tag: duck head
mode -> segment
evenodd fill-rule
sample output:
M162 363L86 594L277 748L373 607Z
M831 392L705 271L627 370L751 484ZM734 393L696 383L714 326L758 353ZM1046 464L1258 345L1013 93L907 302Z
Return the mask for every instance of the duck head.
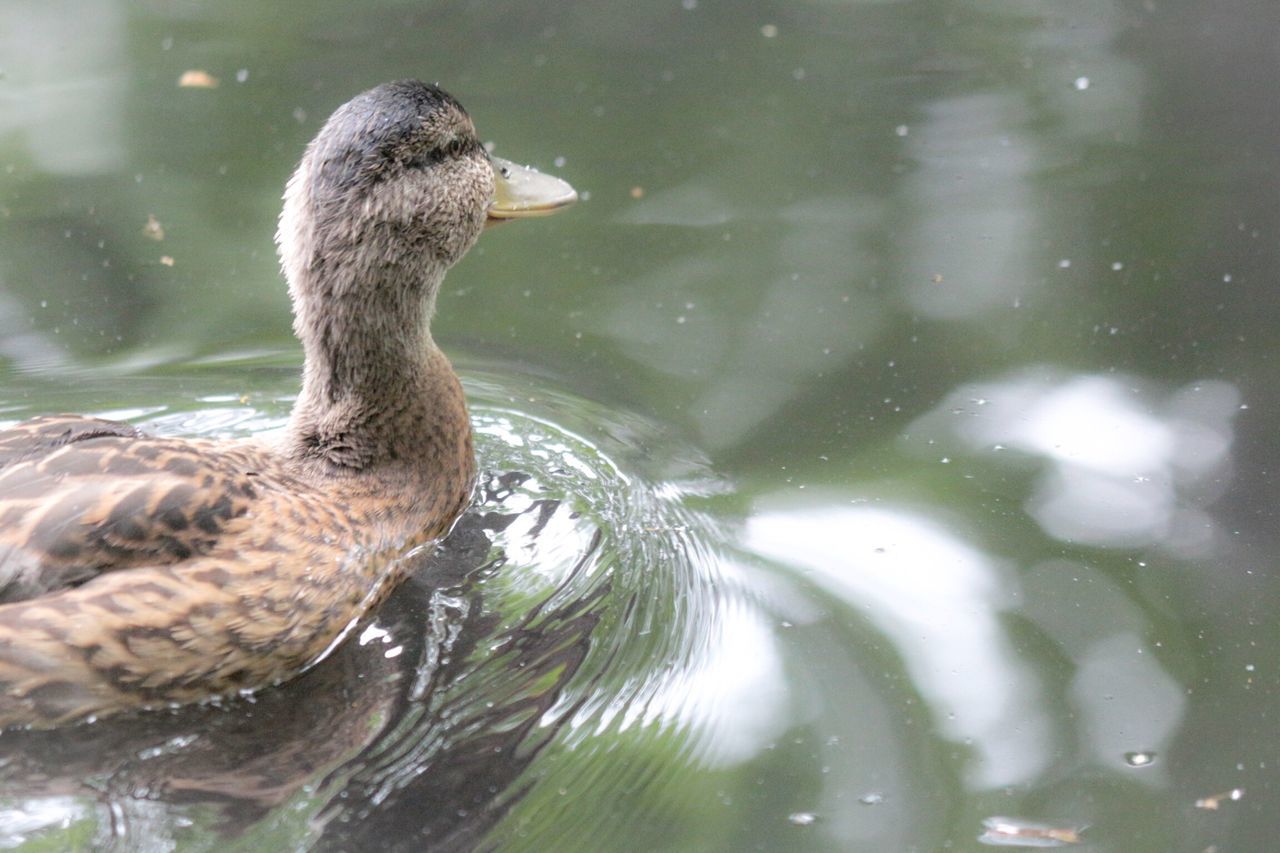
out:
M393 282L414 294L438 280L474 243L488 223L548 214L571 204L578 196L566 182L487 154L468 115L455 99L437 86L409 80L384 84L356 96L334 112L311 143L288 184L276 239L294 300L305 312L308 302L353 296L366 299L369 285Z

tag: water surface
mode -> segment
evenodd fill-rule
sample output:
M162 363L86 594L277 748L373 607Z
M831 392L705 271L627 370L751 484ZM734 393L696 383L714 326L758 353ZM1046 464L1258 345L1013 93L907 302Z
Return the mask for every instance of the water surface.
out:
M498 154L562 174L585 195L573 212L491 232L448 278L434 331L465 377L484 473L475 504L451 539L356 637L296 683L222 706L106 722L52 735L0 735L0 845L33 849L435 849L968 850L1000 845L1127 851L1265 850L1275 836L1277 673L1276 401L1278 101L1275 9L1264 1L1045 3L694 2L453 6L411 2L313 3L305 13L255 3L9 2L0 28L0 420L70 410L125 418L169 434L248 435L278 428L293 398L299 362L270 239L284 179L327 113L360 89L405 75L440 81L463 101ZM177 86L191 68L218 78L216 89Z

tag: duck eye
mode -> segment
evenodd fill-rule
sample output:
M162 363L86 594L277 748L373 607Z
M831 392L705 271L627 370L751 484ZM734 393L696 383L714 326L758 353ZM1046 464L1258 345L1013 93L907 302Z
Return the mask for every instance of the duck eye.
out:
M409 159L408 164L411 168L425 169L443 162L448 159L461 157L470 150L470 145L467 139L455 138L428 150L421 150Z
M441 162L446 156L441 150L433 150L431 151L424 151L417 154L408 161L408 165L412 168L421 169L425 169Z

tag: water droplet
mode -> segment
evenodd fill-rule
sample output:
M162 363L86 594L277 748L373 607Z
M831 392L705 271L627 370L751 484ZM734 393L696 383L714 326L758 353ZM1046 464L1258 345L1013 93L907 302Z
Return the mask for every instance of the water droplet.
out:
M1124 759L1127 764L1132 767L1146 767L1151 765L1155 761L1156 753L1148 751L1137 751L1135 752L1129 752L1124 754Z

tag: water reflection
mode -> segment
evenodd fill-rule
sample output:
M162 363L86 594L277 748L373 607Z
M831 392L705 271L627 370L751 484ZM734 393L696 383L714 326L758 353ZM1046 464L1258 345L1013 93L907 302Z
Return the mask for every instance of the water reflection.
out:
M851 223L875 219L879 203L870 197L829 196L803 199L774 211L763 242L756 236L762 217L758 211L706 193L694 183L648 197L620 216L621 221L654 229L656 240L676 236L693 244L628 281L626 288L604 296L610 303L602 319L625 354L646 367L683 381L696 378L700 387L687 403L702 446L719 450L736 444L802 393L811 377L842 366L875 338L886 319L874 295L852 298L850 282L873 265L873 252L851 233ZM727 301L709 295L726 276L764 283L755 298ZM747 266L734 240L749 240L768 257L763 268ZM673 224L685 225L685 231L674 231Z
M1114 547L1158 544L1182 556L1204 556L1215 546L1216 526L1204 508L1222 494L1230 480L1229 453L1233 437L1232 420L1240 407L1239 393L1229 382L1199 380L1169 395L1134 377L1064 374L1051 368L1025 370L1005 378L962 386L911 427L906 440L911 448L934 455L949 449L985 455L998 465L1023 466L1028 456L1043 462L1025 509L1047 534L1063 541Z
M909 811L917 791L910 777L895 778L893 769L910 761L886 746L913 723L913 696L923 698L931 732L963 749L950 752L968 791L1059 790L1066 780L1096 779L1101 768L1120 784L1164 790L1171 781L1165 761L1186 724L1190 694L1175 665L1177 651L1161 641L1163 616L1139 595L1099 568L1068 559L1040 559L1024 569L989 552L967 533L968 523L923 511L870 489L857 493L821 492L802 501L780 495L764 500L746 524L744 545L755 553L799 572L838 602L813 624L855 618L874 628L874 638L860 641L873 650L882 636L892 651L883 673L861 672L877 660L870 654L845 662L842 676L856 693L844 706L857 708L862 723L853 737L874 741L878 767L877 800ZM849 813L842 798L857 782L832 777L821 803L844 837L885 839L865 817ZM1034 797L1036 812L1081 825L1099 822L1098 805L1055 795L1056 808L1044 813L1045 801ZM889 690L895 660L910 679L908 695L884 719L876 714L879 705L895 702ZM1208 409L1221 415L1231 396L1212 396ZM1177 394L1169 405L1184 415L1201 407L1185 408L1186 394ZM854 688L858 678L881 676L880 687ZM831 668L806 661L801 665L818 670ZM1099 449L1100 458L1110 458L1111 449ZM1166 461L1162 450L1149 458Z
M949 739L972 746L974 756L964 770L969 784L977 788L1026 783L1045 770L1054 756L1055 739L1039 679L1017 651L999 616L1017 597L1016 581L1007 567L960 539L945 527L915 512L865 507L843 509L808 505L792 510L771 510L755 514L747 524L746 545L760 554L804 570L817 583L833 593L888 637L932 711L934 726Z
M910 206L910 230L904 245L903 281L912 309L932 318L951 319L988 315L994 307L1014 304L1037 280L1031 273L1038 255L1033 236L1041 228L1031 174L1042 166L1036 146L1027 135L1010 132L1010 128L1025 124L1030 116L1018 93L1001 94L973 94L928 104L921 125L906 139L917 168L903 186L904 203Z
M1141 635L1125 633L1094 642L1076 661L1079 668L1071 683L1071 699L1081 718L1081 743L1086 757L1101 766L1119 769L1131 766L1145 769L1135 777L1140 781L1157 786L1167 785L1169 779L1158 764L1152 766L1152 750L1158 755L1167 748L1183 719L1187 702L1186 689L1161 667L1156 652Z
M615 700L613 709L625 712L618 729L624 730L630 725L667 727L690 734L688 758L706 768L729 768L755 758L793 723L790 689L772 625L766 619L766 614L737 580L722 576L715 587L724 602L699 618L697 628L689 624L691 647L685 652L683 664L653 674L657 688L647 702L623 704ZM706 596L708 592L688 591L692 595Z
M65 352L48 336L37 330L30 328L24 308L17 299L0 289L0 357L10 362L15 371L42 374L54 374L66 368L70 362Z

